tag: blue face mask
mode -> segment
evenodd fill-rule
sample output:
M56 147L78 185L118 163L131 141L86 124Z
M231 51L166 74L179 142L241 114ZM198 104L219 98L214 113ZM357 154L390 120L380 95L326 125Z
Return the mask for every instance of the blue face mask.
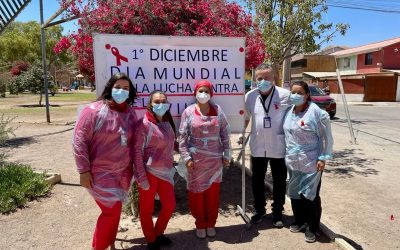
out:
M263 80L259 81L257 81L257 85L258 89L262 92L266 92L270 90L272 86L272 85L271 81Z
M160 103L158 104L154 104L152 109L154 113L158 116L162 117L169 109L170 108L170 104L168 103Z
M119 89L113 88L112 91L112 97L113 99L116 103L120 104L124 102L128 99L129 95L129 91L123 89Z
M290 94L290 97L289 98L292 103L296 106L299 106L303 104L305 100L304 97L305 97L304 95L296 94Z

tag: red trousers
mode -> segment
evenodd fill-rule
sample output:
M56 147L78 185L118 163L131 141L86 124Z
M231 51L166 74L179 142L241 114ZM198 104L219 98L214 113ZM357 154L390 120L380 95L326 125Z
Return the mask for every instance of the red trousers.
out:
M122 204L120 201L115 203L113 207L108 207L104 206L100 201L96 201L101 210L101 214L98 218L93 238L92 244L92 248L96 250L103 250L110 246L110 245L114 244L118 230L118 227L120 219Z
M147 242L154 242L157 236L163 234L175 208L175 201L174 186L170 183L159 178L153 175L148 173L147 176L150 186L149 190L144 190L139 187L139 206L140 220L142 228L143 233ZM159 214L155 226L153 223L152 217L154 210L154 201L156 193L159 195L161 204L161 210Z
M194 193L189 191L188 195L189 201L189 207L192 215L195 219L196 228L199 229L211 228L215 227L216 222L218 215L219 201L220 183L213 183L208 189L202 192L198 193Z

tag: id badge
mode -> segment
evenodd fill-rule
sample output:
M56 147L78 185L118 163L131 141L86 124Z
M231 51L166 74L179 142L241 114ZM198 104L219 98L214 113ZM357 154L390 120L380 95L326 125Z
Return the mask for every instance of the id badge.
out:
M125 134L121 134L121 146L127 146L127 138Z
M269 117L264 117L264 121L263 125L264 123L264 128L271 128L271 118Z

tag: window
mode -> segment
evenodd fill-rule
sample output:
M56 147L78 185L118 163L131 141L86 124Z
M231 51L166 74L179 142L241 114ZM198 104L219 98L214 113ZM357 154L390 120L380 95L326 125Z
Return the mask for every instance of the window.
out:
M295 61L291 62L291 68L306 68L307 66L307 59L302 59Z
M372 53L366 53L365 56L365 65L372 65L373 57L372 58Z
M343 67L345 68L349 68L350 66L350 58L344 58L343 61Z

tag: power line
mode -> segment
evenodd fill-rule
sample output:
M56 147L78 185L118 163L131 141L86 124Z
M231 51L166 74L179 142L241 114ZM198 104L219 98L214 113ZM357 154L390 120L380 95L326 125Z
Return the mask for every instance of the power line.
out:
M387 1L381 0L347 0L343 1L339 0L327 0L326 3L327 6L341 8L361 10L370 11L400 14L400 2L397 0L385 0Z
M332 4L326 4L327 6L340 8L351 9L361 10L370 11L378 12L391 13L400 14L400 10L390 10L380 9L376 9L365 7L347 6L338 5Z

